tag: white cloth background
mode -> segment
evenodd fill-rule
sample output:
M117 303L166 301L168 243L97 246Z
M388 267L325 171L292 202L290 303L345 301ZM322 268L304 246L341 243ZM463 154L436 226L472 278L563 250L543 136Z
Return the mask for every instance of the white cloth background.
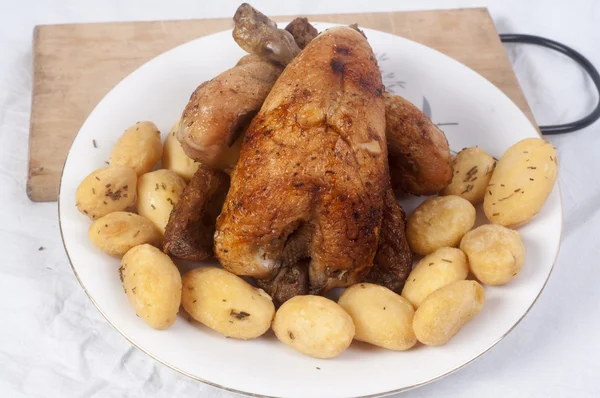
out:
M29 201L25 193L31 82L31 41L33 25L39 24L120 20L174 19L231 16L240 0L123 1L113 0L98 1L0 0L0 397L230 397L234 395L189 379L158 363L133 347L108 324L88 299L72 273L62 246L58 227L56 203L35 204ZM597 283L600 279L600 212L600 122L579 132L549 139L558 149L565 224L561 251L555 269L545 290L527 317L501 342L487 354L451 376L403 395L407 397L600 397L600 384L597 379L600 366L600 290ZM508 46L508 53L539 124L571 121L589 112L597 99L590 82L579 68L562 56L540 48ZM489 0L489 7L499 32L538 34L563 42L579 50L600 68L600 0ZM446 8L458 5L479 4L483 1L317 1L256 1L252 3L267 14L381 11L430 7L442 3Z

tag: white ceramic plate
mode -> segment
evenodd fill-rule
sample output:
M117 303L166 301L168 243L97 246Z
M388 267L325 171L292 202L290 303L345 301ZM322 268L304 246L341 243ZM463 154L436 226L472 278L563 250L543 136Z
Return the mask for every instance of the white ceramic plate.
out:
M277 341L272 333L250 342L228 339L196 323L191 323L180 315L175 324L166 331L153 330L137 317L123 292L117 270L120 262L103 254L86 237L90 221L75 209L75 190L82 179L93 170L104 166L114 144L125 129L139 120L153 120L163 133L163 137L180 115L192 92L200 83L231 67L244 53L231 38L230 30L195 40L162 54L141 67L118 84L98 105L90 115L74 141L65 165L60 189L59 212L64 244L76 275L90 298L109 322L133 344L159 361L191 377L222 388L253 395L297 397L351 397L384 395L422 385L452 372L486 352L508 333L528 311L542 290L552 269L559 246L562 218L559 190L555 188L540 214L529 224L520 229L527 251L524 268L516 279L503 287L486 287L487 300L481 313L444 347L420 346L407 352L395 352L355 343L339 357L329 360L320 360L301 355ZM366 35L378 58L387 89L404 96L423 109L446 133L452 149L477 145L498 158L510 145L524 138L537 136L537 132L520 110L498 89L478 74L443 54L403 38L365 28ZM410 212L420 199L402 203ZM316 26L321 30L334 25L320 23Z

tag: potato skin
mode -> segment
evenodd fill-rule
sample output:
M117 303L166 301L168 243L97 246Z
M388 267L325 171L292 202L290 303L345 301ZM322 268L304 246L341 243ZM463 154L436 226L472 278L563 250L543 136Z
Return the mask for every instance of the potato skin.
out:
M406 282L402 291L402 296L412 304L414 308L418 308L426 297L436 290L453 282L466 279L469 269L466 256L460 249L445 247L437 250L431 254L423 258L412 270Z
M174 323L181 303L182 284L180 272L170 258L160 250L149 244L142 244L131 249L123 256L119 270L120 277L126 294L137 315L153 328L158 329L166 329Z
M161 235L154 225L145 218L133 213L120 211L111 213L98 219L91 224L88 230L88 234L90 239L94 245L107 254L116 257L121 258L131 249L136 246L147 243L153 245L159 245L162 239Z
M414 346L417 341L412 325L414 314L414 310L412 306L405 298L382 286L368 283L360 283L345 289L337 303L345 309L352 318L355 328L355 339L387 349L400 351L407 350Z
M270 297L261 289L255 288L237 276L220 268L210 267L202 267L188 271L183 278L183 284L182 305L193 319L226 336L238 339L252 339L260 336L268 330L275 314L275 307Z
M90 219L94 220L116 211L120 211L124 210L133 204L136 198L136 191L137 177L133 169L125 166L111 166L95 170L84 179L76 190L76 205L79 211L87 215Z
M184 151L181 144L177 138L177 132L179 128L180 121L177 121L167 136L163 145L162 160L162 168L174 171L187 182L189 182L199 167L199 163L190 158Z
M413 323L413 328L417 338L423 344L434 346L444 345L461 330L464 325L480 312L485 300L485 292L483 288L478 282L470 280L463 280L454 282L435 291L426 298L415 312Z
M511 228L515 228L528 222L538 214L551 192L557 179L558 169L556 150L549 142L539 138L529 138L520 141L508 149L498 162L495 170L490 180L485 197L483 207L486 216L491 223Z
M423 255L427 255L442 247L454 247L458 245L464 234L472 228L475 222L476 211L473 205L467 200L455 195L431 198L421 203L410 216L407 223L407 239L412 250L416 253Z
M126 130L116 143L110 156L110 165L119 165L131 167L135 170L138 177L150 171L162 157L162 145L160 137L160 132L154 123L146 121L137 123Z
M485 284L492 285L499 285L507 283L511 280L520 272L524 262L525 254L525 248L521 239L519 232L494 224L486 224L468 232L463 238L459 247L467 254L471 270L478 280Z
M157 228L161 234L164 234L172 209L178 201L185 187L185 181L174 172L170 170L162 169L147 173L139 177L137 185L137 210L139 214L152 222Z
M471 147L461 150L453 161L453 177L451 183L442 190L440 194L444 196L451 195L457 195L469 201L474 205L483 201L489 181L495 168L496 160L484 151L477 147Z
M279 340L299 352L313 357L325 359L338 356L350 345L355 334L355 328L351 317L340 305L326 298L320 296L307 295L303 296L296 296L288 300L280 307L275 316L272 327Z

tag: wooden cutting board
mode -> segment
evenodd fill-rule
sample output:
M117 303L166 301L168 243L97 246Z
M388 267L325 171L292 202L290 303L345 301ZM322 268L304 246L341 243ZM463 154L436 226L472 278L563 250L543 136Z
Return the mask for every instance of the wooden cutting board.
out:
M55 25L37 26L34 31L33 48L33 84L27 193L32 201L56 201L63 164L72 141L88 115L107 92L131 72L155 56L178 45L202 36L232 28L232 19L221 19ZM363 27L375 29L399 35L441 51L478 72L507 94L535 124L533 117L486 8L452 10L328 15L311 15L308 20L348 24L357 23ZM293 15L273 18L277 21L291 21Z

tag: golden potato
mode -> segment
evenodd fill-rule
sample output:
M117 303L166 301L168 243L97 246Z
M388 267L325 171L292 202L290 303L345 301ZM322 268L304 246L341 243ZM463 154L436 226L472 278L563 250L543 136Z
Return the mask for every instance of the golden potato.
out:
M465 234L461 242L460 247L467 255L471 270L478 280L485 284L492 285L499 285L507 283L515 277L521 270L525 256L525 248L522 242L519 232L494 224L487 224L479 227Z
M136 191L137 177L133 169L125 166L111 166L96 170L87 176L81 183L76 191L76 205L79 211L85 214L93 220L113 212L125 210L135 202L136 196Z
M161 159L162 153L162 145L160 137L160 132L154 123L146 121L139 122L127 129L119 139L115 145L110 156L110 165L119 165L131 167L135 170L138 177L150 171L157 163Z
M350 345L355 334L355 328L351 317L340 305L326 298L319 296L305 295L307 296L296 296L287 301L280 307L275 316L272 327L278 339L285 344L304 354L314 357L323 359L336 357L340 354Z
M425 298L434 291L453 282L466 279L469 271L466 255L460 249L444 247L437 250L420 261L411 272L408 277L402 291L402 296L406 299L417 309Z
M495 159L484 151L477 147L472 147L461 150L453 161L453 167L454 173L451 183L442 190L440 195L444 196L451 195L457 195L469 201L474 205L482 202L490 179L496 163Z
M162 159L162 168L174 171L188 183L199 167L199 163L187 156L177 138L177 133L180 121L177 121L169 133L164 143Z
M255 288L237 276L220 268L210 267L202 267L188 271L183 278L183 286L182 305L193 319L226 336L239 339L252 339L260 336L268 330L275 314L275 307L270 297L261 289Z
M175 205L178 201L186 185L185 181L174 172L170 170L162 169L147 173L139 177L137 185L137 210L139 214L152 222L163 235L168 222L170 214Z
M104 252L112 256L120 258L132 248L138 245L147 243L155 246L159 244L162 239L161 235L153 224L145 218L133 213L120 211L111 213L98 219L91 224L89 228L88 233L90 239L94 245Z
M529 138L520 141L508 149L498 162L495 170L490 180L485 197L483 206L485 214L490 222L511 228L515 228L528 222L540 211L551 192L557 179L558 169L556 150L551 144L541 138Z
M414 252L423 255L427 255L442 247L454 247L458 245L463 235L474 226L476 215L476 211L473 205L467 200L454 195L432 198L426 200L418 206L408 219L406 232L409 245Z
M464 325L480 312L485 300L485 292L483 288L478 282L470 280L460 280L445 286L433 292L424 300L416 311L413 322L413 328L417 338L423 344L435 346L444 345L461 330Z
M404 298L383 286L367 283L360 283L347 288L338 300L338 304L348 312L355 326L355 339L361 341L391 350L408 350L416 344L417 340L412 327L414 312L412 305Z
M142 244L131 249L123 256L119 270L120 277L126 294L137 315L153 328L158 329L166 329L174 323L181 303L182 285L181 275L170 257L152 245Z

